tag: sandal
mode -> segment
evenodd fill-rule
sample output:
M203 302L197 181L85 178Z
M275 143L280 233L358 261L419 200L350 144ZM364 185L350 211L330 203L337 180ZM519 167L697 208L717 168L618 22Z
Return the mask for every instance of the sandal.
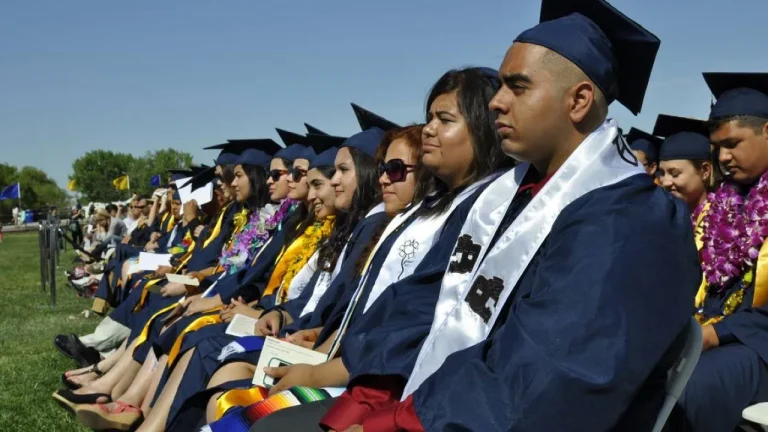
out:
M112 401L111 395L102 393L88 394L83 395L74 393L68 389L64 389L56 392L51 396L64 408L73 413L75 413L78 405L87 404L96 404L100 398L105 398L108 400L102 403L108 403Z
M78 421L87 427L96 430L116 430L125 431L132 430L133 426L143 421L144 417L140 408L121 401L114 401L115 406L111 411L106 404L85 405L77 408L76 413Z
M98 368L98 364L94 364L89 368L84 371L67 376L66 372L61 375L61 381L67 388L71 390L75 390L81 388L83 385L71 382L68 378L76 376L81 376L90 373L94 373L98 376L101 376L105 373Z

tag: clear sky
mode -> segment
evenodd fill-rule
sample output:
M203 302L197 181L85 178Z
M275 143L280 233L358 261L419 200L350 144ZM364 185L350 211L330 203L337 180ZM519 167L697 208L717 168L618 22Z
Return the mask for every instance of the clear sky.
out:
M64 187L73 160L90 150L103 149L141 154L149 150L170 147L191 152L198 163L210 163L214 154L199 149L232 138L277 137L274 127L303 132L303 121L340 136L358 130L349 102L357 103L402 124L422 120L426 91L446 69L468 65L499 66L505 52L517 34L537 22L540 0L418 0L390 0L383 2L352 0L162 0L105 1L101 0L0 0L0 162L38 166ZM612 0L614 5L660 37L662 44L641 115L636 118L615 102L611 111L623 127L651 128L658 112L705 118L711 100L700 73L704 71L768 71L768 34L765 30L768 2L764 0Z

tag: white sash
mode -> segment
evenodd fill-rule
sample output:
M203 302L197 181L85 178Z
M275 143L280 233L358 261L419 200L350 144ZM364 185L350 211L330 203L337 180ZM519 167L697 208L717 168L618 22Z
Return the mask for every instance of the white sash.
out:
M471 185L466 188L454 198L448 210L438 215L419 218L411 223L399 236L390 250L373 285L364 310L365 313L385 289L393 283L411 275L423 258L439 237L445 222L452 213L461 203L481 186L489 181L489 177ZM421 205L421 203L407 212L397 217L389 224L373 252L374 255L385 238L389 235L414 213ZM360 290L364 285L369 272L366 272L366 276L361 283Z
M463 273L450 272L452 267L466 258L464 249L457 246L455 259L444 277L430 333L422 347L402 396L403 400L412 393L432 374L439 368L450 354L467 348L485 339L488 335L505 303L516 287L520 277L547 236L560 212L572 202L590 191L619 182L631 176L644 173L618 131L617 122L609 120L583 141L553 176L505 231L489 252L487 248L511 203L530 164L524 163L501 177L487 188L478 198L470 212L462 230L461 238L466 236L480 249L470 252L477 255L472 270L465 268ZM493 288L501 288L496 303L491 299L481 308L485 317L474 310L466 300L472 286L477 290L473 294ZM478 278L484 278L478 282L489 281L485 286L475 285Z
M336 264L332 274L328 272L322 272L318 278L313 291L312 295L302 311L300 316L304 316L313 312L319 303L320 299L325 293L334 279L338 276L347 250L348 245L346 243ZM384 211L384 202L378 204L365 215L364 219Z
M294 277L288 287L287 300L288 301L298 298L305 288L318 268L319 248L313 254L307 262ZM280 298L280 293L278 293L277 298ZM281 290L284 288L282 285Z

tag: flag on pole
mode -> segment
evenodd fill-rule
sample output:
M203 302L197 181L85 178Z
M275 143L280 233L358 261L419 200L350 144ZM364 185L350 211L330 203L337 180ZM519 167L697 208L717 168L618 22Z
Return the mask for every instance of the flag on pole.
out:
M160 187L162 183L162 180L161 175L158 174L151 177L150 182L150 186L155 187Z
M76 187L76 181L73 179L68 181L68 190L73 191L75 191Z
M129 176L125 175L117 178L113 180L113 184L116 189L119 190L129 190L130 188Z
M21 195L20 190L20 183L15 184L7 187L0 191L0 200L11 199L19 199Z

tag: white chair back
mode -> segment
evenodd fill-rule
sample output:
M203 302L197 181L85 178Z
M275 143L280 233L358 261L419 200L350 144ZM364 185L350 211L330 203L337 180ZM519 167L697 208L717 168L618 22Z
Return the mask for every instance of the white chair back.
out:
M671 412L682 393L700 357L702 345L702 337L701 326L696 319L692 317L686 329L687 334L684 347L677 361L668 373L665 401L658 415L652 432L661 432Z

